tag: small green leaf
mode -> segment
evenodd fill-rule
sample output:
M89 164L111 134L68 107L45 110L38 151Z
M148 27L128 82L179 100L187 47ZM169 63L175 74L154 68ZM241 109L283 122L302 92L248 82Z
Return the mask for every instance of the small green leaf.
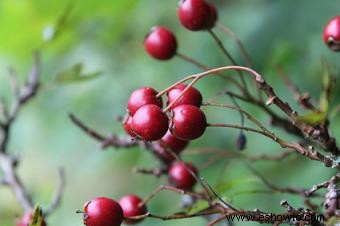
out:
M303 115L298 116L297 121L306 123L313 126L322 124L326 118L326 113L324 112L309 112Z
M55 77L55 82L59 84L65 84L82 81L88 80L96 78L102 74L102 72L100 71L96 71L91 73L87 73L83 74L82 71L83 65L82 63L79 63L75 64L61 72L57 74L56 79Z
M32 219L29 225L30 226L43 226L43 220L44 222L42 210L39 206L40 205L36 205L36 207L34 209Z

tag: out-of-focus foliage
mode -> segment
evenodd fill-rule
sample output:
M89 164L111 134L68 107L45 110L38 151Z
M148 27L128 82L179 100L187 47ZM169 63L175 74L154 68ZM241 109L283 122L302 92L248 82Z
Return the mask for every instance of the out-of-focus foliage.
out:
M48 220L48 225L82 226L82 216L75 213L76 209L81 209L84 202L96 196L109 196L116 199L127 193L145 196L161 184L167 183L165 178L160 179L133 174L130 169L136 165L150 168L157 165L150 154L137 148L128 150L100 150L99 145L70 123L66 113L73 112L93 127L106 134L111 132L124 133L114 117L124 114L129 93L137 87L148 85L160 90L186 75L201 71L177 58L167 62L155 61L145 54L142 43L144 37L153 25L166 25L176 32L180 51L214 67L229 64L206 32L190 32L181 27L177 19L177 0L162 1L152 0L51 1L41 0L1 0L0 5L0 96L10 97L7 68L15 65L20 76L30 68L32 52L38 48L42 49L43 60L41 93L19 116L12 133L10 148L22 157L18 171L36 201L46 206L57 183L57 167L62 166L66 168L67 184L62 205ZM220 22L231 28L243 41L251 56L254 67L275 87L276 91L300 111L276 70L278 66L284 69L294 82L298 84L302 91L310 92L313 99L318 100L322 89L322 70L321 57L325 58L333 68L338 68L340 60L340 55L329 51L322 42L322 28L330 18L339 13L340 1L302 0L298 1L288 0L229 0L211 0L219 6ZM295 206L300 206L303 200L286 194L263 194L265 186L258 181L239 159L226 158L201 171L202 176L228 200L233 201L235 206L247 209L261 208L267 211L281 211L280 200L287 199ZM316 162L309 161L297 155L280 162L260 162L253 165L269 180L281 186L298 186L309 187L328 178L334 171L326 169ZM191 143L190 148L207 147L219 147L231 152L236 150L235 143L239 131L224 129L208 129L204 137ZM8 188L0 186L0 226L11 226L22 213ZM150 212L167 215L180 209L180 195L164 192L150 202ZM276 144L255 134L247 134L247 147L242 154L256 155L260 153L279 154L281 150ZM230 88L230 84L221 82L218 78L211 77L197 83L205 98L214 97L218 91ZM211 122L239 122L239 114L225 110L205 109ZM205 225L206 220L198 218L179 221L162 222L151 218L139 225ZM235 44L221 32L215 30L239 62L241 58ZM260 120L269 125L267 117L257 108L241 104ZM205 164L207 157L203 155L184 155L184 159L192 161L197 165ZM334 108L339 102L339 89L329 104L329 109L335 115ZM340 124L335 122L331 126L335 136L339 138ZM83 82L74 81L85 76L96 77ZM286 137L281 130L274 130L279 134ZM226 97L219 100L226 102L230 100ZM248 222L239 225L252 225Z

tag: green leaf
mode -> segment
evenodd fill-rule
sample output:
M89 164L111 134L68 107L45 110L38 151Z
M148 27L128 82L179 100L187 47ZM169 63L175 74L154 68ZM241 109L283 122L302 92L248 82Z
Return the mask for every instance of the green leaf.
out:
M82 81L88 80L96 78L102 74L102 72L100 71L96 71L91 73L87 73L87 74L82 73L83 65L82 63L79 63L75 64L61 72L56 75L55 82L58 84L65 84Z
M34 209L32 219L29 225L30 226L43 226L43 220L44 222L42 210L39 206L38 204Z
M326 113L324 112L308 112L307 114L301 115L297 117L297 121L307 123L307 124L315 126L315 125L319 125L323 123L326 117Z

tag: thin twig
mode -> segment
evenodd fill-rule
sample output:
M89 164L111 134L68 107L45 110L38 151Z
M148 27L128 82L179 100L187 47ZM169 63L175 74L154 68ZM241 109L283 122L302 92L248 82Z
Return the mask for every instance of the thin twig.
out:
M65 173L63 168L60 168L58 173L59 177L59 182L57 188L53 197L51 201L44 211L44 215L48 215L55 211L60 205L62 199L65 186Z

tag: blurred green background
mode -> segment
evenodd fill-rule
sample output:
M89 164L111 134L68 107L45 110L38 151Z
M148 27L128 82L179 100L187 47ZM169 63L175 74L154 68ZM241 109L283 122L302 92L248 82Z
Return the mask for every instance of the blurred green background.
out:
M211 66L219 66L230 64L223 56L207 32L191 32L184 29L177 20L177 0L162 1L152 0L53 1L37 0L1 0L0 8L0 95L10 97L8 73L8 66L14 66L23 80L32 65L31 53L42 46L42 88L40 93L21 113L13 128L10 149L22 158L18 172L35 201L44 207L48 203L57 183L57 169L61 166L66 169L67 183L61 207L48 219L48 225L82 226L82 218L74 212L82 207L84 202L96 196L107 196L117 199L127 193L145 196L161 184L166 183L166 178L159 178L131 173L133 166L152 168L158 164L149 153L141 149L117 150L112 148L101 151L99 144L84 134L69 121L67 113L72 112L102 133L107 134L113 132L123 134L120 124L115 121L115 117L124 114L127 100L131 91L138 87L148 85L160 90L186 75L202 71L177 58L166 62L160 62L151 58L144 52L143 39L153 25L166 25L175 32L179 43L179 51ZM211 0L218 6L220 22L228 26L241 38L249 52L255 69L262 73L283 97L299 110L274 68L281 65L303 91L309 91L317 101L320 91L321 57L325 57L335 68L340 61L340 55L329 51L322 41L323 26L329 19L339 13L340 1L295 0L228 0ZM223 196L232 200L235 206L247 209L259 208L269 212L283 211L278 203L283 199L288 199L295 207L301 207L303 199L285 194L250 194L253 190L266 188L251 173L240 160L225 158L200 172L213 187L220 181L228 182L230 186ZM335 171L324 168L317 162L309 161L300 156L294 155L280 162L260 162L251 164L270 180L280 186L296 186L309 187L330 177ZM209 128L202 139L192 142L189 148L217 147L229 152L235 151L235 142L238 132L234 130ZM0 186L0 226L14 225L17 218L22 214L19 206L8 188ZM163 192L149 203L149 208L152 213L168 215L180 209L181 200L178 194ZM85 74L101 71L102 75L92 80L68 83L58 81L57 75L76 63L82 63ZM282 151L276 144L255 134L249 134L247 148L243 153L252 155L261 153L278 154ZM214 77L210 77L196 84L206 99L215 96L218 91L225 89L233 89L230 84ZM224 109L205 109L210 122L240 123L238 114ZM186 220L162 222L154 219L147 219L139 225L206 225L206 221L200 218ZM237 60L242 60L234 42L217 29L217 33ZM269 126L269 119L260 110L246 104L241 105ZM199 166L207 162L207 155L183 155L184 159L191 161ZM48 33L58 28L55 39L46 45ZM332 123L333 134L339 137L340 123ZM296 139L285 135L283 131L274 129L281 136ZM221 174L221 170L227 161L227 169ZM340 95L336 95L333 106L338 102ZM63 15L69 6L71 10L67 16ZM219 101L231 102L226 96ZM235 225L253 225L250 223L239 223ZM62 19L60 26L55 25ZM235 194L244 191L243 195Z

